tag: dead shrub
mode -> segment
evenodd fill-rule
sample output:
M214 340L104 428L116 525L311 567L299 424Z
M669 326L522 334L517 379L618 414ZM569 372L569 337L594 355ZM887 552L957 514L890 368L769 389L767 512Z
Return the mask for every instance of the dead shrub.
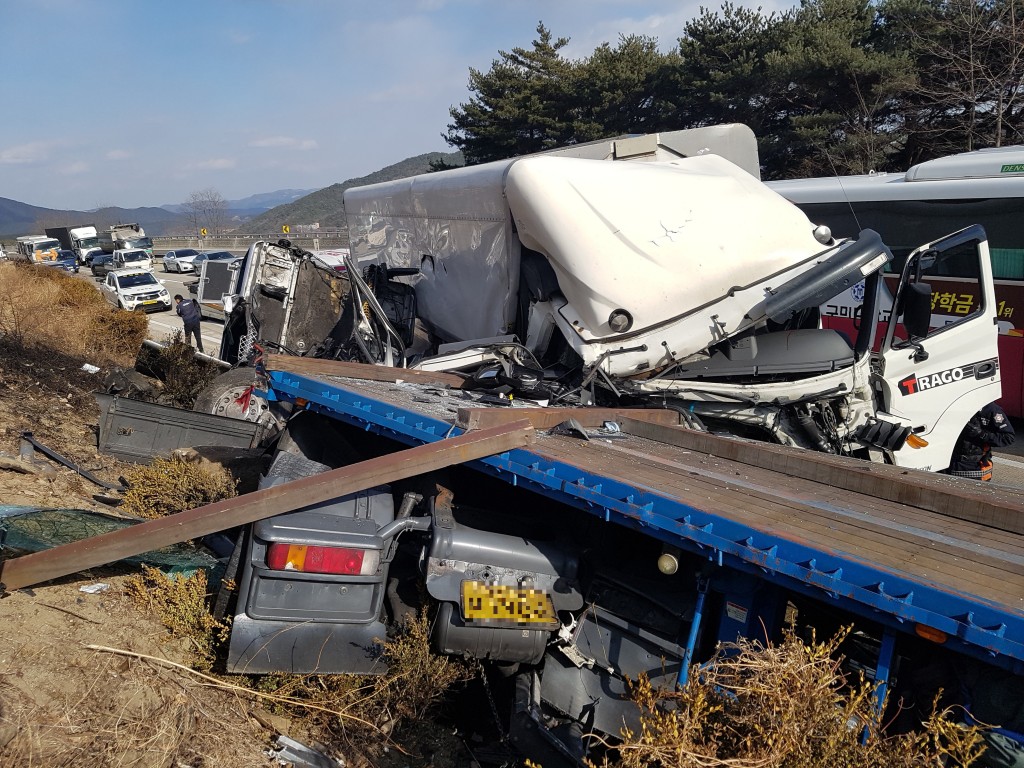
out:
M57 302L59 306L69 308L86 308L90 307L105 308L109 306L93 285L80 279L77 279L65 274L57 273L59 291Z
M44 278L42 273L47 269L19 262L0 264L0 334L15 344L35 343L52 324L54 316L53 309L59 290L53 282Z
M182 330L175 330L164 339L164 348L150 353L148 365L155 370L164 384L163 395L174 405L181 408L192 408L198 396L223 370L214 364L195 357L193 348L183 340Z
M111 307L105 304L101 311L96 311L91 314L86 333L85 352L101 359L105 359L124 365L131 365L148 332L148 319L142 312L131 312Z
M132 360L147 333L148 321L144 316L113 309L95 287L84 281L52 268L33 265L24 262L0 263L0 334L10 344L21 346L46 346L59 349L69 354L90 357L95 363L104 364L110 362L123 364Z
M279 697L274 709L287 714L316 740L344 752L369 756L375 746L383 746L380 736L387 736L404 751L418 752L416 742L438 736L429 726L429 719L454 687L475 677L479 668L477 664L458 658L437 655L431 651L429 644L429 622L422 616L404 623L395 636L384 641L382 658L389 666L387 674L376 676L335 675L265 675L248 678L253 690ZM426 724L426 733L416 730Z
M177 458L157 458L149 465L137 465L126 471L125 475L129 488L123 495L124 500L122 506L125 513L147 518L157 518L191 509L236 495L235 482L225 473L216 472L193 463L187 463Z
M125 581L123 588L125 594L135 604L156 614L172 636L186 641L191 665L202 671L210 671L216 658L218 646L227 638L228 625L215 619L209 609L208 581L205 571L200 570L190 575L168 575L155 568L143 565L141 574L131 575Z
M389 666L389 674L374 679L374 705L391 720L397 722L414 722L422 719L439 704L452 687L472 679L476 674L476 667L463 660L433 653L430 648L430 627L425 617L421 616L403 623L398 633L384 644L383 658Z
M953 724L950 711L936 712L923 733L885 736L873 700L874 685L862 679L848 685L835 654L848 629L827 642L805 644L791 634L779 645L764 645L748 639L724 646L680 691L655 690L645 677L632 684L632 696L642 710L640 731L623 730L623 742L604 764L632 768L687 766L746 768L817 768L822 765L849 768L910 768L914 766L955 764L968 767L981 753L979 730Z

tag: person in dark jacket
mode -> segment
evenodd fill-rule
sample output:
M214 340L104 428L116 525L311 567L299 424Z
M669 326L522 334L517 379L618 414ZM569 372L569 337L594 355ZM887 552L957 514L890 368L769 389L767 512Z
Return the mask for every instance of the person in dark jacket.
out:
M1015 431L1004 411L996 403L991 403L974 415L964 428L955 446L948 474L987 481L992 479L992 448L1009 446L1015 442Z
M199 352L204 352L201 335L200 325L202 317L194 299L183 299L182 295L178 294L175 297L177 315L182 318L184 326L185 343L190 343L190 337L194 336L195 340L195 346Z

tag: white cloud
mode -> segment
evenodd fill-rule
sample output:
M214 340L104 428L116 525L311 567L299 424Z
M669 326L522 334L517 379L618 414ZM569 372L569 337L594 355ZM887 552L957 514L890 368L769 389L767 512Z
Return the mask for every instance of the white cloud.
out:
M43 142L32 142L0 150L0 164L7 164L12 165L37 163L48 158L50 145Z
M312 139L300 139L292 137L279 136L256 139L249 142L249 146L260 148L280 148L300 150L300 151L313 150L318 148L318 143Z
M230 158L212 158L191 165L191 168L199 170L225 170L234 168L237 164L237 160Z
M86 161L78 161L62 168L60 172L65 175L77 175L85 173L89 171L91 167Z

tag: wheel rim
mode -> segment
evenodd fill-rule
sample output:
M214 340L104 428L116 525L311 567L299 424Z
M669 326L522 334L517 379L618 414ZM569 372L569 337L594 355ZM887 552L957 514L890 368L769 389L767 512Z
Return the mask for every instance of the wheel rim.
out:
M254 422L259 422L269 411L269 404L265 399L255 394L251 385L236 385L224 391L214 402L212 412L217 415Z

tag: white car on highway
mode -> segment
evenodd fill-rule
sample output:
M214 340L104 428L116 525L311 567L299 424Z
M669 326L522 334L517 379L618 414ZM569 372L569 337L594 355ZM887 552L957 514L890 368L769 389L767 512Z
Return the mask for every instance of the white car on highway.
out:
M197 249L186 248L173 251L168 251L163 258L163 267L165 272L195 272L193 261L200 253Z
M152 272L144 269L130 268L108 272L100 290L108 302L120 309L144 311L148 312L170 310L172 306L171 298L162 281L158 280Z
M118 249L113 252L113 257L112 266L116 269L139 269L152 270L153 266L152 262L152 258L149 252L143 249Z

